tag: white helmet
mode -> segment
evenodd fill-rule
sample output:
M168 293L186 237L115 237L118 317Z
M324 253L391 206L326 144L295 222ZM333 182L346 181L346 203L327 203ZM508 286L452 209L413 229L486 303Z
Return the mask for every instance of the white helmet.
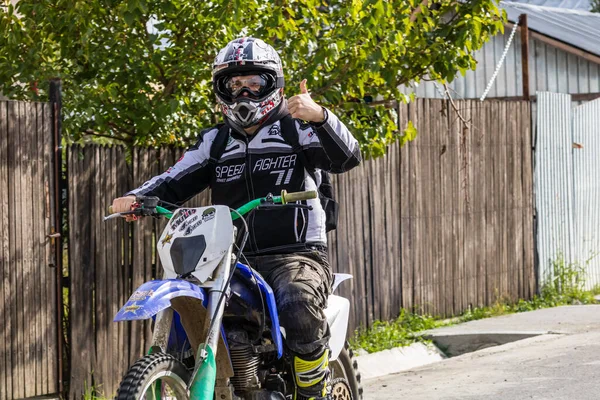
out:
M260 39L247 37L236 39L228 43L219 53L214 61L212 78L214 90L223 113L231 122L243 128L259 124L265 121L276 109L283 100L284 77L281 60L275 49ZM232 91L231 78L243 75L257 75L256 82L257 91L247 87Z

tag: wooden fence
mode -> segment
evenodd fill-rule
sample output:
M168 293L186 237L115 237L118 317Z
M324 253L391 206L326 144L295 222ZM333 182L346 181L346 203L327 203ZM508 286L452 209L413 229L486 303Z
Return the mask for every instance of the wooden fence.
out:
M166 223L148 218L129 225L121 221L102 222L113 199L144 182L148 178L165 170L179 158L181 150L169 149L135 149L131 165L127 164L125 151L122 147L77 146L68 148L67 153L69 200L69 217L70 331L70 398L80 398L86 389L93 387L109 396L113 396L123 374L134 361L147 352L151 335L149 324L142 322L111 322L117 312L137 287L146 281L159 277L155 247L156 240ZM192 207L209 204L209 193L197 196L187 204Z
M525 102L457 102L462 116L470 122L467 130L445 100L419 100L413 104L398 106L400 125L411 119L419 132L417 139L403 148L393 145L385 157L365 162L355 170L334 178L336 197L342 205L338 230L330 234L330 257L336 271L354 274L353 281L341 285L341 293L352 301L351 329L378 319L393 319L403 307L447 317L473 306L489 305L499 299L514 300L531 297L535 290L533 242L532 163L529 104ZM87 146L68 148L70 301L71 397L77 397L91 384L108 395L114 394L123 370L148 349L149 329L142 323L112 323L112 318L134 289L144 281L157 276L157 263L154 246L163 226L148 219L135 224L103 223L101 219L112 199L168 168L174 163L180 151L169 149L152 150L135 149L132 165L126 163L123 148ZM189 206L209 204L206 193L194 199Z
M0 400L16 398L35 397L58 392L58 376L60 362L58 326L60 319L57 310L57 274L53 241L47 237L54 227L54 188L51 104L0 101L0 321Z
M337 270L353 274L355 278L350 284L342 283L341 292L352 300L351 326L370 325L375 319L388 320L396 317L402 307L445 317L455 315L473 306L491 305L498 300L529 299L535 292L533 224L533 185L530 106L528 102L472 101L456 102L462 116L470 122L467 130L447 100L420 99L409 105L400 105L398 109L401 127L410 119L419 132L415 140L402 148L392 145L385 157L369 161L334 180L336 195L342 206L339 228L330 237L330 257Z
M396 317L402 307L443 316L456 315L471 306L488 305L500 299L530 298L535 291L533 226L531 124L528 102L464 101L456 103L467 123L466 128L446 100L421 100L397 107L402 128L411 119L420 133L416 140L404 147L391 146L386 157L368 161L352 171L334 178L336 197L342 205L338 230L329 234L330 257L335 270L354 274L354 279L339 288L352 301L351 328ZM77 146L66 148L68 185L68 265L69 309L67 321L70 397L77 398L91 386L112 396L125 369L148 349L149 325L142 323L112 323L113 316L136 287L160 273L154 246L165 223L148 219L132 225L119 221L101 222L111 200L171 166L182 152L174 149L135 149L129 164L121 147ZM57 392L60 363L56 269L49 268L55 255L49 235L54 227L54 185L50 104L0 102L0 309L4 317L0 337L0 400L36 396ZM209 194L202 194L188 203L189 207L209 204Z

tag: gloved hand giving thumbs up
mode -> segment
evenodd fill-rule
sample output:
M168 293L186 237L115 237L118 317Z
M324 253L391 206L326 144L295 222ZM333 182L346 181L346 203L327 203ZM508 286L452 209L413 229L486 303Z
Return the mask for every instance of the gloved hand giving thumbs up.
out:
M305 79L300 82L300 94L292 97L288 100L288 107L292 117L304 120L310 122L320 123L324 121L326 117L324 109L313 101L307 89L306 84L307 80Z

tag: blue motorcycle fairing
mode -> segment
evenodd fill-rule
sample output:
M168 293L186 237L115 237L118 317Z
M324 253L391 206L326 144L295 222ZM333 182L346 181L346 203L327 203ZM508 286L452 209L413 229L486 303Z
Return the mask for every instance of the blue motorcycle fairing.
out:
M170 279L166 280L155 280L147 282L140 286L132 295L127 302L119 311L115 316L114 321L135 320L149 319L161 311L171 306L171 299L182 296L190 297L199 299L205 304L207 298L204 289L184 280L178 279Z
M268 310L269 315L271 322L271 330L272 338L277 348L277 355L280 359L283 355L283 341L280 329L278 314L274 293L272 289L260 274L254 271L248 266L238 262L236 268L241 272L243 277L252 283L255 277L258 286L264 297ZM254 294L248 293L249 297Z
M170 300L175 297L184 296L197 298L206 305L207 297L204 289L184 280L178 279L170 279L166 280L156 280L147 282L140 286L132 295L127 302L119 311L113 321L136 320L149 319L161 311L171 306ZM271 322L271 334L277 350L278 359L283 356L283 339L280 331L278 314L273 290L259 273L254 272L250 267L239 262L236 267L245 279L253 283L255 278L258 287L264 297ZM249 296L253 293L243 293Z

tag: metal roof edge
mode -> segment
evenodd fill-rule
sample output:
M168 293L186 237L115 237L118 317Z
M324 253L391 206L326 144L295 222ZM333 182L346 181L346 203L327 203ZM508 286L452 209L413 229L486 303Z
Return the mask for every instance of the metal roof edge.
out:
M506 1L500 1L500 7L505 4L510 7L517 8L529 8L527 9L546 11L565 14L571 14L584 16L597 17L600 21L600 13L595 13L590 11L586 11L577 9L572 9L555 7L535 5L526 3Z
M532 37L546 43L559 48L565 51L583 58L589 61L596 63L600 65L600 53L593 53L588 50L580 48L572 44L573 43L566 42L558 38L547 35L529 27L528 29ZM514 22L506 22L505 25L510 28L514 27Z

